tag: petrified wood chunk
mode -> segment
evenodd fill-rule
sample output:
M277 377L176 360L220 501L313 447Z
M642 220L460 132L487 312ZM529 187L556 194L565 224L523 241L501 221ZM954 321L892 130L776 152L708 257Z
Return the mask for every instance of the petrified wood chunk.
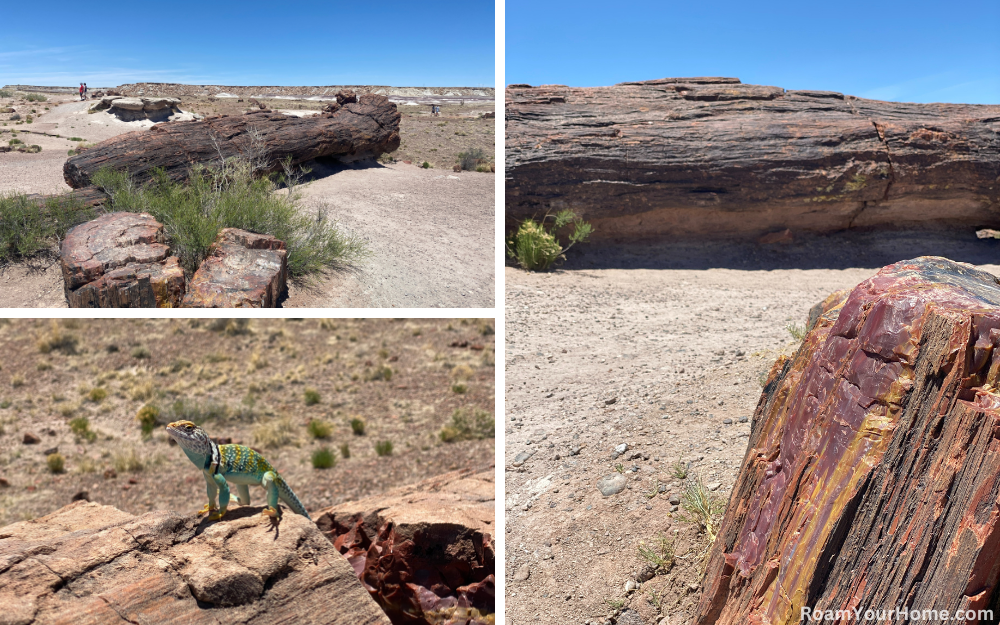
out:
M287 276L287 253L284 243L268 235L260 235L233 228L226 228L221 231L213 244L210 256L205 259L190 281L188 292L183 301L184 307L275 307L286 286Z
M423 625L441 623L444 615L450 615L449 623L484 625L495 621L495 556L493 548L495 485L492 471L473 474L466 470L448 473L368 499L341 504L318 512L314 517L318 526L348 560L361 580L396 625L404 624Z
M147 213L114 212L106 214L70 229L61 246L61 265L66 297L71 307L164 307L177 306L184 291L183 274L177 264L177 259L169 257L169 248L165 243L163 226Z
M736 78L673 78L593 88L512 85L506 89L506 213L508 230L523 219L570 207L594 225L593 239L754 236L781 229L829 231L853 227L932 223L978 226L1000 223L1000 185L995 182L1000 161L1000 105L884 103L826 91L788 91L775 87L740 84Z
M194 515L184 516L168 511L154 511L137 517L109 506L79 501L43 517L0 527L0 617L5 623L123 625L130 623L282 623L360 625L389 625L389 621L356 578L347 562L309 520L294 514L285 514L278 528L260 520L260 507L231 509L223 521L206 525Z
M717 539L711 550L696 620L697 624L800 623L803 609L963 610L998 609L1000 564L1000 280L988 273L938 257L924 257L888 266L850 292L833 296L813 312L812 327L795 356L775 362L756 410L748 449Z
M337 112L299 118L272 111L258 111L234 117L221 116L198 121L170 122L154 126L148 131L139 131L111 138L67 160L64 166L64 177L71 188L89 186L90 175L105 166L127 171L140 183L150 178L154 168L163 168L170 178L180 181L188 177L192 165L218 163L220 154L226 158L243 155L249 157L265 152L274 172L280 169L282 160L291 157L293 164L324 156L335 157L345 161L376 157L399 148L399 111L385 96L366 94L344 104ZM254 133L261 139L255 146Z

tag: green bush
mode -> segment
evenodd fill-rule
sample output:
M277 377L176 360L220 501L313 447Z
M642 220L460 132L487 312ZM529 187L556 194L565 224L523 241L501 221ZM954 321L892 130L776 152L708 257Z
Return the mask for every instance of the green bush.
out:
M218 169L194 167L188 184L182 185L169 179L162 170L157 170L149 183L141 186L134 183L126 173L104 168L93 174L92 182L109 194L113 210L150 213L165 226L172 251L189 273L193 273L207 256L209 248L221 229L231 227L274 236L286 243L289 276L301 278L364 256L365 248L361 240L340 232L320 211L317 215L309 214L298 206L298 193L274 194L277 184L286 178L265 176L256 179L254 166L247 160L230 159Z
M138 359L145 359L151 357L151 352L147 347L143 346L137 346L131 350L131 357Z
M25 96L25 100L32 102L38 102L47 101L47 97L40 94L30 93Z
M332 427L328 423L318 420L310 420L307 426L308 433L314 438L319 439L324 439L328 438L332 432Z
M64 471L65 461L64 457L59 452L47 455L47 465L50 472L55 473L61 473Z
M98 403L102 402L106 398L108 394L107 390L101 387L95 387L88 392L87 397L91 402Z
M529 219L521 223L518 229L507 241L507 255L516 260L522 268L535 271L548 269L557 261L565 259L564 252L578 242L584 242L592 231L591 225L581 220L571 210L562 210L554 216L547 215L539 222ZM569 243L564 248L559 242L556 236L557 232L571 224L573 229L569 236ZM552 216L552 224L547 226L546 222Z
M475 147L458 154L459 164L462 170L469 171L473 171L484 161L488 159L488 154L481 148Z
M73 433L79 438L92 443L96 439L96 433L90 429L89 419L84 416L75 418L69 421L69 425Z
M360 436L365 434L365 423L362 419L358 418L351 418L350 425L352 430L354 434Z
M336 464L336 458L334 452L325 446L312 453L311 459L313 467L319 469L326 469L334 467Z
M490 413L479 408L464 407L455 410L452 416L451 423L443 428L439 434L442 441L447 443L465 440L478 440L495 437L495 419Z
M316 390L311 388L307 388L304 392L304 399L305 403L309 406L319 404L321 399L320 394Z
M348 443L342 443L340 447L341 456L345 459L349 459L351 455Z
M85 208L71 195L48 199L42 207L25 195L16 194L0 194L0 264L35 256L49 249L56 240L63 238L68 230L78 224L93 218L93 211Z
M455 394L465 394L468 388L466 384L459 382L452 384L451 389Z
M425 161L424 161L421 166L422 168L427 169L431 168L432 166L429 162Z
M145 404L138 412L136 416L136 421L139 422L143 436L148 437L151 435L157 424L160 415L160 411L158 407L152 404Z
M381 441L376 443L375 448L376 452L378 456L388 456L392 455L393 449L393 443L390 441Z
M13 97L14 95L13 91L9 90L0 89L0 97L5 98Z

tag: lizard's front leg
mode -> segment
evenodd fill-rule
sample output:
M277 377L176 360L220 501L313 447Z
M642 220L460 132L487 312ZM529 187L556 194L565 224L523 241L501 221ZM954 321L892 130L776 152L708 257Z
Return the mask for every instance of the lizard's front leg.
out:
M213 479L219 490L219 510L215 513L209 515L206 520L220 520L226 512L230 497L230 490L224 476L220 474L214 474Z
M219 489L211 475L207 472L203 471L207 486L208 503L199 511L196 513L199 515L207 513L213 513L217 510L216 499Z

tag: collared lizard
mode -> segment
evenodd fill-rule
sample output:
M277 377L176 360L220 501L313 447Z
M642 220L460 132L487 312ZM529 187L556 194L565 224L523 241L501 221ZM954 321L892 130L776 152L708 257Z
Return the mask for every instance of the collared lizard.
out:
M260 485L266 490L268 506L261 515L280 518L282 512L278 506L279 499L295 512L309 518L304 506L284 480L266 459L257 452L243 445L233 444L218 445L210 439L205 431L190 421L177 421L166 426L167 433L177 442L190 460L201 469L207 484L208 503L198 514L209 513L208 521L221 519L226 512L230 497L229 483L235 484L239 503L245 506L250 504L249 485ZM217 493L219 506L215 506Z

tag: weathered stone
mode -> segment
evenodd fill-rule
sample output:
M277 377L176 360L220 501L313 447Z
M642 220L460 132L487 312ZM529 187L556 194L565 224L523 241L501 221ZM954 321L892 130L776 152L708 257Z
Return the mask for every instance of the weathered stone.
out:
M879 102L822 91L785 91L779 88L740 84L736 78L673 78L593 88L510 86L506 92L506 213L508 230L520 220L564 208L572 209L594 225L592 240L738 237L753 239L765 233L783 230L824 232L858 227L945 223L949 225L980 226L1000 222L1000 186L995 182L1000 160L1000 106Z
M179 271L176 258L168 257L169 249L165 242L163 226L147 213L116 212L106 214L71 229L61 245L61 264L64 281L64 291L71 307L94 307L108 305L127 307L177 306L184 291L183 276Z
M275 307L286 286L287 276L287 253L284 243L271 236L256 234L233 228L226 228L221 231L212 246L210 256L204 260L190 281L188 292L183 301L184 307Z
M708 562L695 622L699 625L799 622L802 607L836 611L864 608L950 611L996 608L1000 599L1000 517L997 513L1000 471L997 437L1000 426L1000 280L969 265L929 256L889 265L849 292L832 295L811 314L811 328L796 354L778 359L771 371L753 419L749 446Z
M260 507L231 510L224 521L209 523L202 518L161 511L136 517L109 506L79 501L46 516L0 528L0 620L6 623L102 624L151 623L258 623L263 622L363 624L390 624L388 620L357 579L351 567L307 518L287 513L276 528L259 516Z
M604 497L608 497L619 493L624 490L627 484L627 478L620 473L613 473L600 478L597 482L597 487Z
M318 526L349 561L361 580L395 623L458 623L480 625L494 622L495 558L492 536L495 530L495 485L493 471L474 474L468 471L456 471L374 497L327 508L314 515Z
M305 117L295 117L272 111L260 111L232 117L220 116L198 121L180 121L158 124L146 132L127 133L107 140L67 160L64 166L64 176L70 187L79 188L90 185L90 177L103 166L128 171L137 182L149 180L156 168L161 168L175 181L187 180L193 165L217 163L221 155L226 158L246 155L253 131L263 138L260 148L267 153L274 172L281 168L281 162L290 157L293 165L325 155L345 162L375 157L398 149L400 115L395 105L383 96L367 94L343 105L337 112ZM113 108L120 108L122 99L115 99ZM140 103L138 111L142 110L142 99L128 98Z
M121 98L114 98L111 102L111 107L129 111L142 111L144 107L144 103L142 98L136 98L125 97Z
M40 437L30 432L25 432L22 439L22 444L37 444L41 442Z

